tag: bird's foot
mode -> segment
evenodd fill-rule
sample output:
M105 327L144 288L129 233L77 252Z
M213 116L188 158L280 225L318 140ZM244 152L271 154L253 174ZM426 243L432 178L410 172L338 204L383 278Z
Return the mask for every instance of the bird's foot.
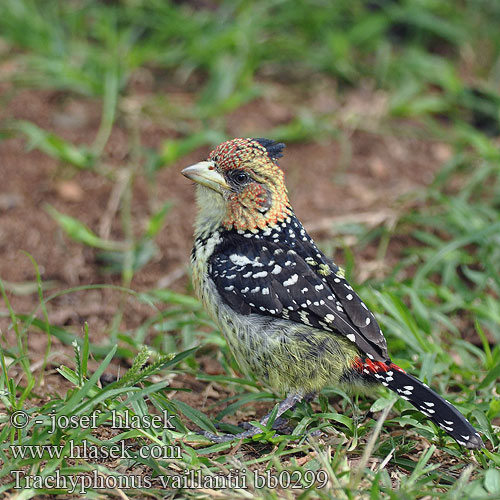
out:
M214 443L222 443L231 441L236 440L246 439L263 432L260 428L254 426L250 426L252 427L240 433L234 434L225 434L217 435L207 431L203 431L199 433Z
M248 422L243 422L246 430L237 434L225 434L217 435L207 431L203 431L199 433L214 443L221 443L250 438L256 435L264 432L261 428L254 426ZM288 419L279 417L272 426L272 430L276 431L278 434L289 435L293 435L294 428L290 424ZM323 432L319 429L314 430L315 431L303 434L313 437L319 437Z
M250 438L263 432L261 428L248 424L246 424L251 426L241 433L232 435L230 434L223 434L219 436L207 431L202 431L200 434L213 442L218 443L228 442L229 441ZM294 407L303 397L303 393L291 393L279 404L272 427L273 430L279 430L283 424L283 420L287 423L286 419L281 418L282 414L289 409ZM260 422L261 425L266 426L270 417L271 413L262 418ZM274 428L276 424L279 428Z
M225 434L217 435L207 431L203 431L199 434L216 443L221 443L236 440L250 438L256 435L264 432L261 428L251 424L250 422L242 422L239 426L246 430L236 434ZM289 423L288 419L279 416L274 422L271 429L281 434L291 434L293 430Z
M283 417L279 417L275 419L275 420L271 428L276 431L280 433L289 434L292 429L289 423L289 420ZM256 427L249 422L240 422L238 425L244 429L249 430Z

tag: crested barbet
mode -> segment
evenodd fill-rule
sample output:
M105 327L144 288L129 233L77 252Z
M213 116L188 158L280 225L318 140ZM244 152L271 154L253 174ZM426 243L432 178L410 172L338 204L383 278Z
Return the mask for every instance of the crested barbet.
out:
M460 412L426 385L391 362L383 334L374 316L349 284L340 268L322 253L295 215L288 199L283 173L278 164L284 145L267 139L246 139L238 138L222 143L211 152L207 160L185 168L181 174L197 183L198 214L195 224L195 239L191 257L194 287L205 308L220 328L242 370L255 376L268 386L288 396L278 407L276 419L305 397L311 397L326 385L341 385L352 388L382 384L410 403L467 449L477 449L483 446L480 436ZM205 433L212 441L220 442L252 436L263 431L254 426L236 435L217 435ZM265 426L269 419L267 415L260 422Z

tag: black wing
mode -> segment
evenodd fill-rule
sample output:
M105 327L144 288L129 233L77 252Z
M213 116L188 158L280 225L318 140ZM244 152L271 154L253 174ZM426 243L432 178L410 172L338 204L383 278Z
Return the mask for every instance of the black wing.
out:
M210 260L209 273L223 299L234 311L245 315L257 313L290 320L343 335L356 344L362 353L377 361L389 360L385 339L374 317L341 274L335 264L324 257L308 237L294 245L294 249L278 240L259 239L230 232L225 234L222 241L216 248Z

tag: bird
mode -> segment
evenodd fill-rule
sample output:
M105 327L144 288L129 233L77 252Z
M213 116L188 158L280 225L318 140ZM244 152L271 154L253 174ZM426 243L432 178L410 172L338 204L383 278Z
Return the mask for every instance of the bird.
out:
M325 385L342 386L353 390L382 385L410 403L465 448L480 449L483 443L479 433L456 408L426 385L391 361L384 335L374 315L348 282L342 269L319 249L293 211L285 184L284 174L277 161L283 156L284 144L263 138L236 138L219 144L205 160L184 168L181 173L196 184L197 215L194 225L194 242L191 254L192 280L196 294L223 334L231 351L243 372L253 375L265 385L286 395L274 415L277 419L303 399L311 400ZM252 437L263 431L258 426L251 426L238 434L215 434L207 431L202 433L215 443ZM259 421L267 426L271 412Z

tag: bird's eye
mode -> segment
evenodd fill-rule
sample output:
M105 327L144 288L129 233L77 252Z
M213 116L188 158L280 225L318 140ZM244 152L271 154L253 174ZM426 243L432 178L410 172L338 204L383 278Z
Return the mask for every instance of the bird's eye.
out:
M235 176L235 180L240 183L246 182L248 178L247 174L243 173L239 173Z
M234 171L231 177L234 182L241 185L249 181L250 180L250 176L246 173L242 171Z

